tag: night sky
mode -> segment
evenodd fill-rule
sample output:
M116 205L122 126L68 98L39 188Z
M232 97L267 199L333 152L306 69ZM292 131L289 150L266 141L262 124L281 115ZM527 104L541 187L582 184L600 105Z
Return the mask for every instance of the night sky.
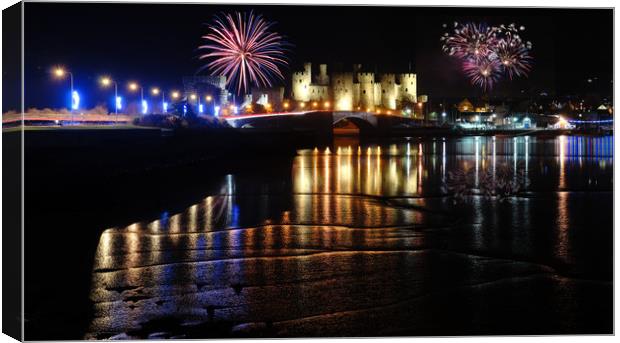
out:
M533 42L534 68L529 78L516 81L503 80L491 93L495 97L537 94L544 90L550 94L599 93L611 95L613 73L613 10L517 9L390 7L296 6L231 6L168 4L61 4L25 3L25 45L26 107L63 107L62 93L67 91L68 84L51 78L49 71L52 66L62 64L75 74L75 88L82 92L84 106L92 107L110 97L110 90L101 90L96 82L101 74L107 74L119 80L119 90L124 92L126 81L135 80L147 86L158 86L165 89L182 89L181 76L194 74L201 65L196 49L214 14L239 10L254 10L276 24L275 28L292 42L290 71L298 69L305 60L348 68L353 63L362 63L367 71L390 72L407 72L411 63L412 71L418 74L418 94L427 94L432 98L478 96L482 93L470 84L460 70L456 60L443 54L439 39L444 30L442 23L473 21L485 21L491 25L515 23L527 27L522 37Z

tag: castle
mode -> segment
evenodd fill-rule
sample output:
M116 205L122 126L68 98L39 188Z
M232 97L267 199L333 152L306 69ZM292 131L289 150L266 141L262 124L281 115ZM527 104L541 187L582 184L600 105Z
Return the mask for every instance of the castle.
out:
M377 82L374 73L361 72L362 68L360 64L353 65L353 72L346 72L327 74L327 64L319 64L319 73L313 79L311 63L304 63L304 70L292 74L291 99L297 102L324 101L333 101L333 110L346 111L358 110L367 111L373 111L378 108L393 110L400 108L403 101L412 102L417 102L416 83L416 74L411 73L399 74L381 74Z

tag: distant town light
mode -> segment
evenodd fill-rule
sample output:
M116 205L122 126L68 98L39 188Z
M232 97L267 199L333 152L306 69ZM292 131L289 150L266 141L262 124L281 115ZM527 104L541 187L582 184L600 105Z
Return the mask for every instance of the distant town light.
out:
M445 111L444 112L443 111L441 115L443 116L441 117L446 117L446 115L447 115Z

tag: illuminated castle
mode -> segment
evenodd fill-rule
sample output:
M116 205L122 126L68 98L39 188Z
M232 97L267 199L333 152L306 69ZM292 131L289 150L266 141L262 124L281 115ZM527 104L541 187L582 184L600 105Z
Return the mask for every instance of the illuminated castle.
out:
M320 64L319 73L313 79L311 63L304 63L304 70L293 73L291 98L298 102L321 101L332 101L334 110L349 111L356 110L373 111L377 108L392 110L400 108L403 101L412 102L417 102L416 83L416 74L411 73L399 74L381 74L377 80L374 73L361 72L361 64L355 64L352 72L334 73L328 76L326 64Z

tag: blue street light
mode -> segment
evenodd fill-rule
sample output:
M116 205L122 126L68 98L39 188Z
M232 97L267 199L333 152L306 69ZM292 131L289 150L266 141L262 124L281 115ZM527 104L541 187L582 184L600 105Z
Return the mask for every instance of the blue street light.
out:
M203 105L201 104L199 104L199 113L202 114L204 110Z
M73 92L72 90L72 102L71 106L72 110L77 110L79 107L80 101L80 97L78 92L74 90Z
M215 106L214 109L214 116L217 116L215 117L219 116L220 106Z
M117 96L115 100L115 105L116 113L117 111L122 109L122 98L119 96Z
M183 116L185 116L187 112L187 106L185 103L183 106Z
M168 109L168 104L167 102L163 102L163 112L166 113L167 113Z
M146 100L142 100L142 114L146 114L148 110L148 104Z

